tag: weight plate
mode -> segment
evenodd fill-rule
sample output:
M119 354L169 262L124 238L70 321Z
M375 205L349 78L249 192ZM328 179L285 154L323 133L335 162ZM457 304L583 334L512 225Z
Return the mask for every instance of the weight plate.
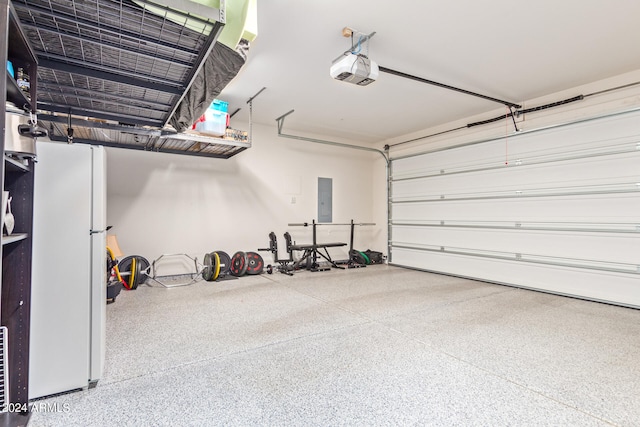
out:
M366 261L360 252L356 250L351 250L350 255L350 257L351 261L356 262L354 263L365 265Z
M137 255L131 255L123 258L119 261L118 265L118 269L120 273L129 273L131 270L131 262L134 257L136 258L137 264L139 264L140 269L140 273L138 277L138 284L142 284L146 282L150 272L150 265L149 261L145 258L141 256ZM126 280L126 274L124 278Z
M204 260L203 261L204 267L202 271L202 276L205 281L213 281L213 274L214 272L212 267L213 267L212 255L210 253L206 253L204 256Z
M143 284L146 283L147 279L149 278L151 269L151 265L147 259L141 256L137 256L139 265L140 265L140 269L139 284Z
M212 280L214 281L218 279L220 272L220 258L218 253L216 252L212 252L214 253L211 253L213 264L212 268L213 272L213 276Z
M127 270L123 271L122 280L123 284L127 290L133 290L133 285L135 278L135 271L137 263L135 257L132 257L127 267Z
M128 276L127 274L125 277L124 283L127 289L132 290L133 279L135 279L135 271L136 261L135 257L133 257L129 266Z
M135 269L138 268L139 270L139 262L136 256L128 256L119 263L117 267L119 279L123 282L124 286L129 290L134 289L135 279L136 281ZM138 265L138 267L135 266Z
M129 283L131 289L133 290L137 289L138 286L140 282L140 266L141 264L138 257L134 257L132 260L131 269L131 273Z
M360 253L364 260L366 265L369 265L371 262L369 258L366 253L365 253L361 251L358 253Z
M247 271L248 263L247 254L241 251L237 251L231 259L230 269L230 273L235 276L239 277L244 275Z
M248 267L246 273L250 275L254 275L261 274L263 270L264 266L264 262L262 256L255 252L247 252Z
M225 275L229 274L231 265L231 258L226 252L222 251L216 251L219 257L220 261L220 273L221 275Z

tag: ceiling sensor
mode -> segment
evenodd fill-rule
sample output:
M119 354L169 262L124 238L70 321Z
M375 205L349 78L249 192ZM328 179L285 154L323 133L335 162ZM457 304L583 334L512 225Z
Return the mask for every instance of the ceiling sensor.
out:
M362 47L364 43L368 53L368 40L376 33L374 32L368 35L361 34L354 30L348 27L344 27L342 31L343 37L352 37L352 43L351 48L346 51L339 57L334 60L330 69L330 74L332 78L362 86L368 85L376 80L379 74L379 67L375 62L369 59L368 55L362 53ZM358 39L354 41L356 34Z

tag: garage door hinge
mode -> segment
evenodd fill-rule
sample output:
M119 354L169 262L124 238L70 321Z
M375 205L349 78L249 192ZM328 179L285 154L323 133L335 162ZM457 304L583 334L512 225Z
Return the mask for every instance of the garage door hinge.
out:
M518 253L516 253L515 256L517 260L521 260L522 258L522 254Z

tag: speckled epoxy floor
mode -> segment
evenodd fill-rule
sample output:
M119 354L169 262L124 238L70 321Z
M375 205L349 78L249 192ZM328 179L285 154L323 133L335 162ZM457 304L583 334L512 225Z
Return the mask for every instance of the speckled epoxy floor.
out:
M240 279L169 289L145 286L122 294L107 309L107 357L104 377L95 389L71 393L37 402L48 405L48 410L33 413L30 426L95 426L330 425L555 426L640 425L640 311L439 275L386 266L370 266L364 269L300 272L292 277L279 274L244 277Z

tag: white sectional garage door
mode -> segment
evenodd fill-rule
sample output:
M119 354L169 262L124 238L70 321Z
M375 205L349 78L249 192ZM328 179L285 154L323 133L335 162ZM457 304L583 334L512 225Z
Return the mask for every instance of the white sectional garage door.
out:
M391 264L558 293L640 308L640 110L499 139L475 143L392 160L391 165L390 218Z

